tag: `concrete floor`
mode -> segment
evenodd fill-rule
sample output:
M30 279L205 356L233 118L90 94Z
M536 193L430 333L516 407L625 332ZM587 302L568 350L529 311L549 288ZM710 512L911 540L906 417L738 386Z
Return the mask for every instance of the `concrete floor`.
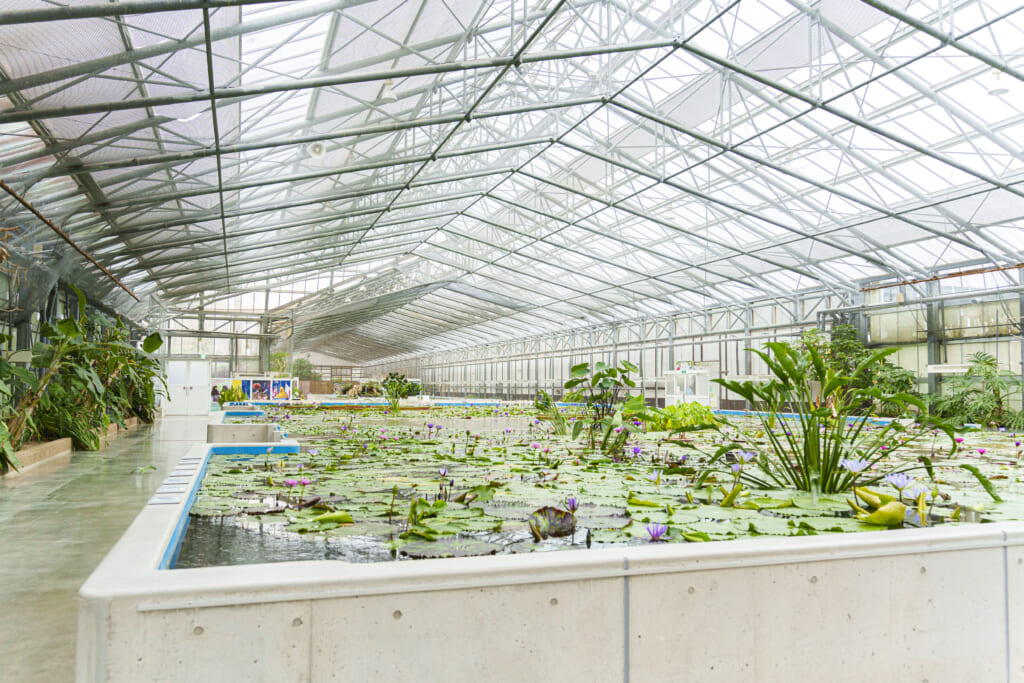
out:
M0 681L73 681L74 672L78 590L191 444L205 441L208 417L166 417L153 426L141 426L111 443L107 449L95 452L79 452L38 465L22 474L0 478Z

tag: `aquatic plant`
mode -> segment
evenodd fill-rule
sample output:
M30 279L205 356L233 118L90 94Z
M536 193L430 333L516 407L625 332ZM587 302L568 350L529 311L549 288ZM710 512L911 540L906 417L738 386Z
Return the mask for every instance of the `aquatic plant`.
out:
M650 537L650 542L659 542L668 530L668 526L666 524L656 523L647 523L645 528Z
M564 409L560 409L557 405L555 401L547 391L540 390L534 400L534 407L541 415L545 417L551 428L551 434L558 436L564 436L568 435L569 423Z
M589 363L577 364L570 369L570 378L563 387L568 391L566 400L584 403L587 419L574 422L572 436L575 440L586 428L590 449L595 448L597 432L603 431L604 436L601 442L602 451L606 453L619 450L630 432L635 432L636 428L630 425L616 433L615 428L623 426L623 413L630 398L628 390L636 387L636 382L629 377L629 372L639 372L639 368L627 361L622 361L618 367L602 362L596 362L592 370ZM628 409L643 408L643 400L629 404Z
M402 374L392 372L388 374L384 380L379 384L389 405L389 409L396 412L400 410L400 400L414 393L418 393L419 385L410 381Z
M653 431L673 431L688 427L697 427L702 428L716 424L718 421L710 407L704 405L697 402L683 402L667 406L663 409L650 408L642 413L641 418L647 429Z
M913 482L913 478L905 472L895 472L884 475L885 481L894 487L899 493L900 500L902 498L903 490L909 486Z
M760 477L744 472L746 480L761 487L781 486L819 493L832 493L848 490L857 477L839 464L845 458L865 459L872 465L931 433L929 429L940 429L949 436L952 453L956 448L953 429L943 422L926 416L923 401L909 394L884 394L876 387L865 388L857 384L862 375L896 349L879 350L860 362L848 376L838 374L823 361L813 345L802 350L783 342L771 342L766 345L767 352L753 349L775 376L771 381L758 383L718 379L712 380L754 404L763 430L759 435L732 425L747 443L754 443L762 436L767 438L767 456L758 460ZM901 406L901 415L911 415L910 408L918 409L917 427L911 429L895 419L875 429L867 419L857 416L855 411L878 400Z

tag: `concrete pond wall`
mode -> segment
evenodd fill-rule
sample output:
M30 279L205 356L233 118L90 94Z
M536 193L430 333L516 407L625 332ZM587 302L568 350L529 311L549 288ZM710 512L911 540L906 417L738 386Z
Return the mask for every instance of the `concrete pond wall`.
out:
M867 676L896 681L1024 681L1024 522L691 544L667 544L530 554L364 564L318 561L167 570L212 446L196 446L171 477L187 483L163 486L81 589L77 665L78 681L549 681L569 677L577 681L863 681ZM268 443L229 447L265 452ZM274 450L298 446L284 440Z

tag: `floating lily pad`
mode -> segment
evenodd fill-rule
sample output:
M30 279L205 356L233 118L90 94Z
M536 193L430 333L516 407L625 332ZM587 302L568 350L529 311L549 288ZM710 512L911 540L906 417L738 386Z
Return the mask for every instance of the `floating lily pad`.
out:
M549 537L560 537L573 535L578 521L570 512L549 506L545 506L533 512L527 520L535 539L539 541Z

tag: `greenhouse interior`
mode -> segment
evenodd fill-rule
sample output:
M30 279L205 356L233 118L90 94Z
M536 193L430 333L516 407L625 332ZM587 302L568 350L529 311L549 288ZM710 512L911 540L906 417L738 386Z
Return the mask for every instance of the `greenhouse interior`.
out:
M4 0L0 5L0 394L0 681L554 681L858 681L882 674L895 681L1024 681L1024 2L985 0Z

